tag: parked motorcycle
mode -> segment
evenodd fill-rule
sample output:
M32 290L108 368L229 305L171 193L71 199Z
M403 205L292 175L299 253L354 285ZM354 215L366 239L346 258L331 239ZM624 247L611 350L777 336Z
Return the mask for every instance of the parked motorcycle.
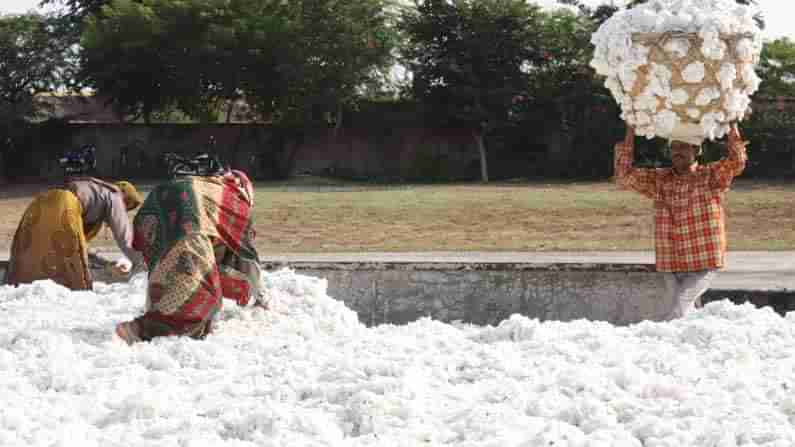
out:
M88 144L80 147L80 148L67 151L65 155L58 160L60 166L64 171L65 176L85 175L96 170L96 147L92 144Z
M163 158L169 172L170 178L193 175L194 176L207 176L223 174L227 169L216 157L206 153L201 153L197 154L192 157L187 157L183 155L171 152L163 153Z

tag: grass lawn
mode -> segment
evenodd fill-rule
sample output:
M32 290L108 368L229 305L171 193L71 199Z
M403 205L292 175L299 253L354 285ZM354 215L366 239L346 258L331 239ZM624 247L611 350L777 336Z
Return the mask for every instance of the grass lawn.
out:
M298 178L287 182L257 184L256 219L259 249L263 252L421 251L526 251L653 250L653 203L637 194L621 191L608 182L517 183L430 185L371 185L314 178ZM788 182L755 181L739 179L727 197L727 220L730 250L795 250L795 184ZM0 190L0 250L7 250L20 216L40 186L8 186ZM108 231L103 231L95 246L112 247L114 243Z

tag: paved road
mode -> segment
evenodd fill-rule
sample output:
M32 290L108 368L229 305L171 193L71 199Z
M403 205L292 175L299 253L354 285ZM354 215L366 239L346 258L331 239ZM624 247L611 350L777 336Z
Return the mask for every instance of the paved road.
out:
M261 260L267 262L391 262L405 263L426 262L461 263L611 263L648 264L654 262L654 252L411 252L401 253L372 252L358 253L261 253ZM743 290L784 290L795 291L795 251L766 252L750 251L731 251L728 255L728 265L716 278L712 285L712 289ZM0 250L0 260L7 260L9 252ZM107 256L118 256L118 252L104 251L100 253Z

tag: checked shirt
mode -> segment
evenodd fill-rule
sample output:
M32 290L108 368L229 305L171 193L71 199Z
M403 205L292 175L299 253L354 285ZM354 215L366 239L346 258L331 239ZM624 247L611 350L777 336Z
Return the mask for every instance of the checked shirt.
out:
M725 264L726 245L725 215L723 204L724 194L729 188L734 177L743 172L747 158L745 145L741 143L730 145L728 156L716 162L704 165L694 165L690 173L681 175L675 174L672 168L633 168L633 147L620 143L615 146L615 179L620 187L635 191L653 200L655 208L655 251L657 272L690 272L720 268Z

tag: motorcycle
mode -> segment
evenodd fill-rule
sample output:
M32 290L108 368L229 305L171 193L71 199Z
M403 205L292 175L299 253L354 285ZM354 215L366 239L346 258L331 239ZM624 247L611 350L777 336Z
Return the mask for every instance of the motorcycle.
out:
M223 174L227 169L216 157L206 153L199 153L192 157L187 157L173 152L163 153L163 158L172 179L182 176L210 176Z
M92 144L87 144L71 151L67 151L65 155L58 160L60 166L64 171L65 176L86 175L96 169L96 147Z

